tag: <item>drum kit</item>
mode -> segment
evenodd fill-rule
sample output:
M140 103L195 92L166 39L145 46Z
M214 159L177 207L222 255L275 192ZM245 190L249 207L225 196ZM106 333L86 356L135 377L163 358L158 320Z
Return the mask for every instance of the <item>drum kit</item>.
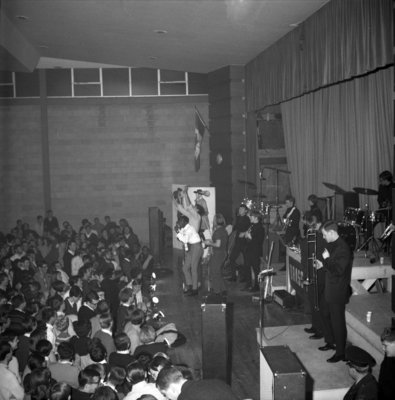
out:
M391 212L391 208L380 208L373 211L369 209L368 203L367 201L364 208L348 207L344 210L343 220L338 222L339 235L347 242L353 251L360 251L363 249L368 250L370 245L372 253L378 258L382 245L379 245L374 235L374 229L380 222L386 225L390 222ZM354 187L353 192L366 196L378 195L378 191L369 188L359 187ZM337 193L343 194L347 192L335 185L323 181L324 185Z

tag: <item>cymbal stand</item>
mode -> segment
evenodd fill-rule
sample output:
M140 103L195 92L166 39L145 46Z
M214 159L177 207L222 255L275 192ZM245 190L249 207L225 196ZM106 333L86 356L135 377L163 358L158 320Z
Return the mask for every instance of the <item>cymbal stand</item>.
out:
M284 224L279 212L279 207L280 209L279 202L279 188L278 179L279 169L275 169L276 173L276 198L275 202L276 212L275 218L273 226L274 229L278 229L280 230L283 228Z
M358 252L365 248L365 258L367 257L367 253L369 249L369 243L371 246L371 250L376 260L378 260L380 255L381 246L379 244L377 240L374 236L374 221L371 217L368 202L366 202L365 205L366 231L367 235L371 234L370 235L357 249L357 253ZM369 228L369 224L371 225Z

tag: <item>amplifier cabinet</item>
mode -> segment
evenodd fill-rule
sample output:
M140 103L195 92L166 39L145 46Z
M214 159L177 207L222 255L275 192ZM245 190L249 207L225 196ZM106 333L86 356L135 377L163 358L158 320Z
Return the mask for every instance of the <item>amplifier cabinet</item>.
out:
M226 302L226 298L222 296L210 295L203 299L201 306L202 314L202 374L204 379L220 379L231 385L231 369L232 321L232 304Z
M260 400L305 400L306 396L306 379L307 373L299 360L294 353L290 350L288 346L269 346L260 348Z

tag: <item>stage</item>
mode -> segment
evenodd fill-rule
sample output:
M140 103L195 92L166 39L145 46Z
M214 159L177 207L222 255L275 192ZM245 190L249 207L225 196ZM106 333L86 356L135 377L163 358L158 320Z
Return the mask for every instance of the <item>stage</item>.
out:
M353 382L352 378L348 375L348 368L344 362L333 364L327 362L326 360L333 355L334 351L325 352L319 351L318 347L324 344L323 340L313 340L309 339L309 335L303 330L310 325L293 325L289 326L268 327L264 329L264 334L262 342L263 346L272 346L287 345L300 361L307 373L306 386L306 399L321 400L341 400ZM261 375L261 394L266 385L262 380L262 373ZM260 339L260 331L258 327L257 332L257 340L259 345ZM260 364L262 370L262 358Z

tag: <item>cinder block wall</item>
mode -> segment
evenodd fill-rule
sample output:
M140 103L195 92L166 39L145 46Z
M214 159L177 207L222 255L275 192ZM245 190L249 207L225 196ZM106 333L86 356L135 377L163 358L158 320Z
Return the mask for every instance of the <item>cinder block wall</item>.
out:
M164 212L167 223L171 224L171 183L209 186L209 136L204 138L200 172L194 172L194 105L198 108L203 117L208 121L208 104L206 95L197 97L141 98L60 99L48 99L48 113L49 159L51 208L60 221L68 219L76 229L84 216L92 219L96 216L102 218L108 214L115 220L126 218L143 241L148 243L148 207L157 206ZM7 232L19 217L32 224L36 215L44 212L42 147L41 142L40 107L38 100L8 100L0 104L1 127L0 140L1 157L0 230Z

